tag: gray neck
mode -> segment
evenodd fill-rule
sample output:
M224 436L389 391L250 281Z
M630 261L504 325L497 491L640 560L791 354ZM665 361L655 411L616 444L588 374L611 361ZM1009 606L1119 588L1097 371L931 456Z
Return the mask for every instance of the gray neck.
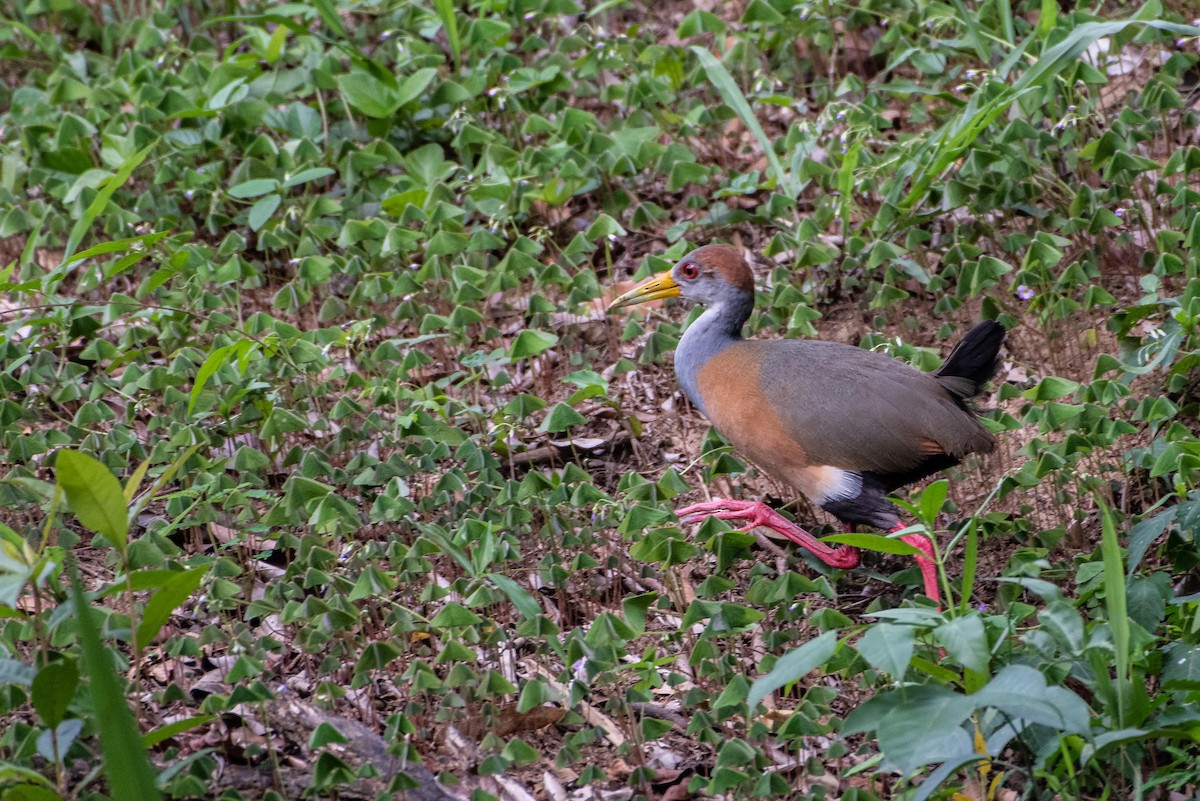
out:
M675 353L675 370L678 382L691 402L707 415L698 387L698 374L703 365L730 345L742 339L741 328L749 316L753 305L753 295L747 293L733 296L707 308L683 334Z

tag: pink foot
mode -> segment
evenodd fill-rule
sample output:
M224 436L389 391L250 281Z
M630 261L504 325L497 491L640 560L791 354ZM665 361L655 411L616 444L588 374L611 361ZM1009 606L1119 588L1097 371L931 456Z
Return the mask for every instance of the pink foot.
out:
M759 526L767 527L790 539L811 552L825 563L837 568L850 569L858 566L861 554L857 548L845 547L833 548L819 541L815 537L760 501L715 500L691 505L676 512L682 524L699 523L704 517L709 516L724 520L742 520L749 521L741 529L747 531Z
M916 557L923 579L925 594L939 604L940 610L940 596L937 569L934 559L935 555L933 545L925 534L913 533L898 538L902 541L919 549L924 554ZM897 523L888 533L893 533L907 527L902 523Z

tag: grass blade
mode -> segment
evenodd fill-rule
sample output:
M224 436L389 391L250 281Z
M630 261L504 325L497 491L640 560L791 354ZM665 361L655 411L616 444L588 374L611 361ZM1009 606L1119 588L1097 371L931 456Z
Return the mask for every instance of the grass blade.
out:
M1105 580L1105 600L1107 617L1113 639L1117 709L1117 727L1126 726L1128 700L1132 697L1130 692L1129 653L1131 634L1127 610L1127 595L1121 550L1111 509L1103 499L1096 497L1101 513L1102 530L1101 549Z
M777 181L787 196L794 199L798 193L792 174L785 172L769 140L758 121L745 97L731 75L712 53L700 46L691 46L691 51L697 56L710 82L721 96L723 101L731 108L742 122L753 134L767 159Z
M979 541L978 525L975 518L971 518L966 525L966 538L964 548L960 601L964 613L970 601L976 579L976 574L978 563Z
M162 798L156 786L155 775L128 705L124 691L99 636L92 609L86 598L74 560L68 559L75 613L86 675L90 677L90 693L105 760L104 765L112 797L118 801L154 801Z
M916 204L926 196L933 182L968 150L982 132L1019 98L1047 84L1074 62L1092 43L1103 37L1116 35L1133 26L1146 26L1181 35L1199 35L1200 28L1157 20L1126 19L1118 21L1084 23L1047 51L1010 86L1005 88L987 101L979 102L982 92L973 96L954 119L946 122L912 157L919 166L913 177L910 192L897 204L903 215L911 211ZM899 180L889 193L889 201L893 203L901 188ZM1016 52L1024 52L1029 43L1027 39Z
M457 24L457 18L453 0L434 0L434 5L446 35L456 69L461 69L461 41Z
M63 257L63 265L71 261L71 257L94 221L107 206L109 201L116 190L123 186L137 167L144 161L157 145L157 140L130 157L100 191L71 230Z

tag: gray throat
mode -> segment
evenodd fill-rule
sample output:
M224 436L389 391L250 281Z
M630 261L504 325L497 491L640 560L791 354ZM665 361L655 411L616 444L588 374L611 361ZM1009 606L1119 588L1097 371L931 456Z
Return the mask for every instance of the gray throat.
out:
M753 304L753 296L746 296L724 301L707 308L683 334L675 353L675 369L677 380L689 400L708 417L698 386L698 375L701 368L712 358L734 343L742 340L741 329L748 317Z

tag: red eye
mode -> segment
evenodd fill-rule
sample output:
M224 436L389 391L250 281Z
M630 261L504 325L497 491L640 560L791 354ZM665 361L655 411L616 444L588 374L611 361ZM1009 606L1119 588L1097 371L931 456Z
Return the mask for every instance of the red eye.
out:
M683 277L689 280L693 280L697 278L699 273L698 267L693 263L687 263L681 266L680 271Z

